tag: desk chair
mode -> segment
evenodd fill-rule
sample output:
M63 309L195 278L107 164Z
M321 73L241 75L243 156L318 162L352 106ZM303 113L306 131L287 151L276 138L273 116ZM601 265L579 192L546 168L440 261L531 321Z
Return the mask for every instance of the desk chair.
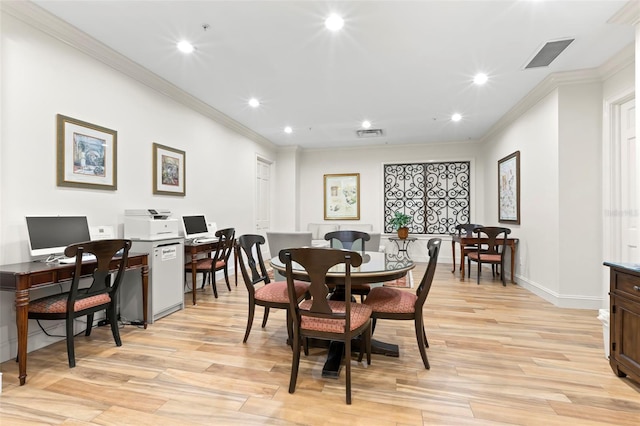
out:
M215 253L210 257L199 259L196 265L196 271L203 274L202 288L204 288L208 276L213 289L214 297L218 299L217 287L215 281L215 273L220 270L223 270L227 289L231 291L228 272L229 258L234 247L235 243L235 228L226 228L215 231L215 237L219 238ZM185 263L185 274L192 274L192 267L191 262ZM195 286L196 283L191 284Z
M287 309L287 327L289 339L292 340L292 323L290 319L289 300L286 281L271 282L266 270L262 255L261 247L265 242L265 238L259 235L241 235L237 241L239 266L249 294L249 310L246 331L242 343L246 343L250 333L254 317L256 305L265 307L262 328L266 326L270 308ZM295 280L295 297L298 303L305 297L310 284Z
M68 257L76 257L70 291L45 297L30 302L28 309L28 318L40 320L66 320L66 337L69 368L75 367L74 333L74 320L79 317L86 316L86 327L85 336L90 336L92 330L94 313L99 311L106 310L107 316L116 345L122 346L117 319L117 295L124 273L132 241L119 239L109 239L77 243L66 247L64 254ZM84 263L96 262L96 266L91 275L92 282L89 288L79 288L80 279L87 278L82 276L83 258L83 253L90 253L96 256L96 260L85 260ZM114 280L112 281L112 271L109 267L111 260L122 249L121 261Z
M367 241L370 241L371 237L367 232L352 230L338 230L325 234L324 239L330 242L330 248L351 250L362 253L366 250L365 245ZM371 287L369 284L358 284L352 286L352 294L360 295L361 302L363 301L365 296L369 294ZM379 251L379 241L377 246L372 246L372 251Z
M463 235L471 237L473 236L474 229L484 226L481 224L473 224L469 223L467 224L459 224L455 227L458 236L463 236ZM465 254L471 251L477 250L477 245L473 244L469 244L464 246ZM467 270L470 271L470 262L467 258ZM465 261L464 257L461 262ZM462 262L460 268L460 270L462 266Z
M387 287L379 287L373 288L364 303L372 309L373 330L378 319L407 320L414 320L416 336L419 350L426 370L430 368L425 348L429 346L424 327L423 307L431 287L435 272L441 244L441 238L433 238L428 241L429 262L425 273L417 289L415 294L408 291Z
M371 363L371 308L351 301L351 267L361 266L362 256L357 252L323 248L294 248L281 250L279 257L286 266L290 316L293 321L293 355L290 380L289 393L295 393L300 357L301 339L312 338L345 342L346 403L351 405L351 339L361 335L365 345L361 345L360 361L363 355L362 347L366 347L367 363ZM328 270L337 264L345 264L345 301L327 300L329 290L325 283ZM293 261L305 269L310 280L309 292L312 297L299 304L296 300L295 283L292 265ZM305 343L305 355L309 354Z
M473 232L478 234L478 238L488 238L487 244L478 244L476 250L467 254L467 258L471 261L478 263L477 284L481 283L480 282L481 267L484 262L492 265L492 271L495 277L495 266L499 266L499 271L501 275L503 286L506 286L504 270L504 260L508 234L512 231L508 228L500 227L476 227Z

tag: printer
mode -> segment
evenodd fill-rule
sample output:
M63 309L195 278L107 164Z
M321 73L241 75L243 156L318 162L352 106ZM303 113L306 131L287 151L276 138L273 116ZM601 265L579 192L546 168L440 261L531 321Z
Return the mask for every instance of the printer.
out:
M133 239L150 240L162 239L179 237L179 223L177 219L171 217L171 211L159 209L133 209L129 210L125 210L124 229L124 234L125 238Z

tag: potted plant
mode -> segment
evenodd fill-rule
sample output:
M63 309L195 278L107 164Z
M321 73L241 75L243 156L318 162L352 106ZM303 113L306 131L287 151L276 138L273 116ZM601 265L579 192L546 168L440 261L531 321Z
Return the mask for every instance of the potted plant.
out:
M409 230L408 226L412 219L412 217L400 211L396 211L393 216L389 222L397 231L399 238L404 239L408 238Z

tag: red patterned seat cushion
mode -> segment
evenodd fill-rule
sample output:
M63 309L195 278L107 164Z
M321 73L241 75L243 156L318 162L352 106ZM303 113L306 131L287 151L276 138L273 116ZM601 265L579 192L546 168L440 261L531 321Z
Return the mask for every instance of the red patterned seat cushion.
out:
M415 304L417 300L417 296L412 292L400 290L394 288L384 287L377 287L372 289L365 302L363 303L371 308L373 312L396 313L411 313L415 312Z
M344 333L345 325L345 321L338 319L330 319L302 316L301 323L301 329L333 333ZM372 311L370 307L359 303L351 303L351 331L363 325L370 318ZM333 312L345 312L346 307L345 302L329 300L328 303ZM312 304L312 300L305 300L300 305L300 310L309 310Z
M501 256L498 254L486 254L480 253L480 260L484 262L495 262L499 263L501 260ZM477 260L478 256L478 252L472 253L474 252L466 254L468 257L473 260Z
M196 265L196 269L199 270L211 270L212 260L211 258L205 258L197 261ZM223 260L220 260L216 262L216 269L224 267L225 263ZM186 265L185 263L185 268L189 270L191 269L191 263L187 263Z
M66 308L68 296L68 293L63 293L50 296L30 302L28 310L34 313L65 313L67 309ZM107 293L76 300L74 307L74 312L78 312L87 308L104 304L108 304L111 300L109 295Z
M287 289L287 284L284 280L279 282L272 282L256 289L255 295L256 299L264 301L280 303L288 303L289 301ZM294 281L294 285L297 299L300 297L308 290L309 284L301 281Z

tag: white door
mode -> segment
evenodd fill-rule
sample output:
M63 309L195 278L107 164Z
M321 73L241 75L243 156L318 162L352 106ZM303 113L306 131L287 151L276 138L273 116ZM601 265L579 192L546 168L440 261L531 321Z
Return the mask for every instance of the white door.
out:
M266 233L270 228L270 185L271 163L258 157L256 164L256 234L262 235L266 239ZM266 255L268 248L268 244L263 245L263 255Z
M620 105L620 144L618 164L620 165L620 223L621 261L635 263L640 261L640 252L638 248L639 241L638 198L638 193L640 189L638 168L639 160L635 134L635 99Z

